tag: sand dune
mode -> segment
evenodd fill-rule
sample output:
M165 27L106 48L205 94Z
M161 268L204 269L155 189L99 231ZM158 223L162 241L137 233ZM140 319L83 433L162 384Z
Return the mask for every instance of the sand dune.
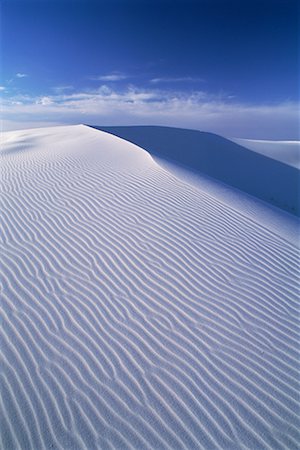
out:
M260 150L254 152L243 146L243 139L237 143L220 136L211 133L185 129L154 126L140 126L124 127L95 127L130 141L140 146L156 156L169 159L174 162L194 171L202 173L258 198L298 216L300 215L300 181L299 172L295 166L283 163L288 157L283 156L283 151L280 146L281 158L274 159L269 157L273 147L267 146L269 150L261 151L266 145L260 146ZM293 162L299 155L299 151L292 146L292 154Z
M241 139L237 138L232 140L236 143L249 149L255 151L271 158L282 162L298 169L300 169L300 141L279 141L261 140Z
M286 240L205 191L183 181L161 166L144 150L115 136L84 125L3 133L2 141L1 176L2 199L1 204L2 313L1 340L1 447L5 449L130 449L298 449L300 440L299 425L298 280L299 251Z

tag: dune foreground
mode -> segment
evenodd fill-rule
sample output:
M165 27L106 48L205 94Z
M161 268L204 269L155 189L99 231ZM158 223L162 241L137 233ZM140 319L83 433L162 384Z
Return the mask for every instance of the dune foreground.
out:
M186 182L157 163L148 152L115 136L81 125L3 133L2 141L1 176L2 197L1 206L2 313L1 338L1 449L295 449L299 448L299 314L298 304L299 254L298 247L264 224L248 217L242 209L234 208L209 192Z

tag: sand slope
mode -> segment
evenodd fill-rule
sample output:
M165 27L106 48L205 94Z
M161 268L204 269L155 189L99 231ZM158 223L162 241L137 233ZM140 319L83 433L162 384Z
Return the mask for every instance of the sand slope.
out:
M165 158L199 173L207 175L226 184L300 217L300 181L299 170L292 165L288 165L277 159L269 158L272 147L266 152L254 152L242 145L215 134L186 129L156 126L123 126L118 127L96 127L137 144L157 157Z
M281 141L259 140L243 139L235 138L237 139L232 139L232 141L251 150L282 162L298 169L300 169L300 141Z
M5 449L40 449L45 448L102 449L294 449L299 448L298 299L298 250L285 240L200 189L182 181L156 163L147 152L114 136L83 126L71 126L7 133L3 134L1 169L1 257L3 274L1 284L1 358L1 447Z

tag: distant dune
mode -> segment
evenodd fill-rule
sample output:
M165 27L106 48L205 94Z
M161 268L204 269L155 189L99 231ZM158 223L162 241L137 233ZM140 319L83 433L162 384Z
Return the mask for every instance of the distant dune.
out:
M234 186L270 201L269 195L288 209L296 208L295 186L297 170L207 133L188 134L182 130L144 128L118 129L128 139L135 140L148 151L106 132L81 125L3 133L1 156L1 318L1 448L6 449L223 449L299 449L299 249L264 223L248 218L242 207L232 207L206 190L184 181L155 161L150 153L167 156L228 183L233 175ZM288 228L293 215L280 211Z
M298 216L300 215L300 184L299 171L295 168L280 161L266 156L270 156L270 151L261 152L254 152L232 141L211 133L176 128L153 126L142 126L124 127L94 127L111 133L134 143L145 149L154 155L165 158L190 169L203 173L285 210ZM293 147L293 153L298 152ZM238 142L244 143L243 139Z
M296 168L300 169L300 141L278 141L262 140L240 139L232 139L234 142L247 148L284 163Z

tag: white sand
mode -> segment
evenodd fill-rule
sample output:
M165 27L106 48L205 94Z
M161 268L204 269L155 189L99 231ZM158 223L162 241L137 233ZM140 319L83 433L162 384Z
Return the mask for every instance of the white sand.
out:
M298 449L300 440L299 425L298 295L299 253L295 245L263 223L247 216L241 204L222 201L221 195L187 182L161 166L145 151L114 136L81 125L3 133L2 141L1 182L3 196L1 204L2 314L1 339L1 448L6 449L130 449ZM282 211L288 228L288 215Z
M271 158L260 151L253 151L232 141L220 136L211 133L194 130L155 126L132 126L124 127L95 127L127 140L147 150L156 158L160 158L173 163L178 167L188 168L190 172L203 176L208 176L215 181L220 181L230 188L233 188L268 203L274 207L282 209L299 217L300 213L300 181L299 170L292 165L284 164L275 157ZM278 154L278 146L274 148L268 144L269 153ZM280 154L284 160L283 150Z
M260 140L256 140L235 138L230 140L249 149L279 161L296 168L300 169L300 141L280 141Z

